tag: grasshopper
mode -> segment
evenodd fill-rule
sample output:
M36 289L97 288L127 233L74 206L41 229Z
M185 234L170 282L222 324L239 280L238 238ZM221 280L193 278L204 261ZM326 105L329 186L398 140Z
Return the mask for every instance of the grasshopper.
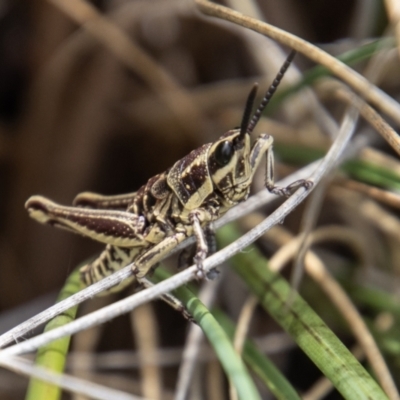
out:
M204 277L203 262L210 250L214 250L215 237L211 228L213 222L234 206L243 201L248 197L254 175L265 153L266 157L266 188L274 194L287 196L300 186L310 188L311 184L308 180L299 180L282 189L274 185L273 137L264 133L259 136L251 146L250 135L259 121L262 112L272 96L293 59L296 52L292 52L281 68L255 113L251 116L258 85L255 84L249 94L240 128L229 130L214 142L206 144L194 150L166 171L151 178L137 192L112 196L105 196L88 192L81 193L74 199L72 207L61 206L41 196L33 196L27 201L25 206L31 217L42 223L57 226L91 238L107 245L99 257L81 269L81 278L84 285L89 285L96 282L131 263L134 263L132 278L123 282L109 291L118 291L135 279L139 280L144 277L174 248L191 235L195 235L197 242L195 254L193 259L197 267L196 275L199 279Z

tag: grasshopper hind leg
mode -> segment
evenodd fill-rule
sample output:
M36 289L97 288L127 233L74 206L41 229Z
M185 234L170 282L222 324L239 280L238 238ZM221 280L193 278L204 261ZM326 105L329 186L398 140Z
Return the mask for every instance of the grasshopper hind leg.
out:
M139 251L139 248L120 248L108 244L99 257L90 263L80 268L81 280L84 286L88 286L101 280L106 277L123 268L133 262ZM101 296L120 291L131 284L135 280L135 276L126 279L117 285L99 294Z
M126 210L129 205L134 201L136 196L136 192L129 193L120 195L103 195L95 193L89 192L84 192L77 195L73 201L73 206L82 207L88 207L94 209Z
M197 270L196 275L197 279L202 279L206 276L204 270L203 266L203 262L207 256L208 252L208 245L205 233L200 224L199 214L195 211L190 213L189 219L193 228L193 232L196 238L196 251L193 260L197 266Z
M180 300L179 300L175 297L169 293L166 293L162 295L161 294L160 298L174 309L183 315L184 318L191 322L196 323L192 316ZM149 288L154 286L154 284L146 278L141 278L140 280L139 278L139 283L145 288Z
M26 202L25 206L30 216L43 224L48 224L72 231L106 244L111 244L115 246L122 246L127 248L143 246L144 240L143 235L145 231L147 222L143 216L129 212L114 210L103 210L63 206L53 202L42 196L33 196Z

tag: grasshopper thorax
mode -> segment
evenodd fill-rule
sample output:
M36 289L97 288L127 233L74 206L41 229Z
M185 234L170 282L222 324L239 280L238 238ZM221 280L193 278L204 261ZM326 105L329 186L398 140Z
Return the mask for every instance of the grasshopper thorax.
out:
M251 183L250 148L250 134L242 135L238 128L227 132L216 141L205 145L193 151L174 165L169 172L167 178L168 184L173 190L184 207L188 210L193 210L199 208L209 195L218 191L229 204L243 200L244 193Z

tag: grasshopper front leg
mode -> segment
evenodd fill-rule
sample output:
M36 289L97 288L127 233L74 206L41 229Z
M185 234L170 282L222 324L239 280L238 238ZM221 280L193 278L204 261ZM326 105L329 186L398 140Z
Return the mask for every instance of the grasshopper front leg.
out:
M307 189L311 188L313 184L311 181L303 179L298 180L292 183L285 187L279 187L274 184L274 159L272 146L267 149L266 156L267 159L266 164L266 188L272 193L281 196L289 197L292 194L299 188L303 186L306 190Z
M189 218L193 228L193 232L196 238L197 246L195 255L193 259L196 264L197 268L196 276L199 280L205 277L203 265L203 262L207 256L208 252L208 245L206 236L200 224L200 216L198 212L195 211L190 213Z
M202 229L207 246L207 255L209 256L215 253L217 249L216 237L215 236L215 231L212 225L208 224ZM196 255L197 245L195 246L191 246L183 250L180 254L178 260L178 269L182 269L187 267L191 265ZM220 274L216 267L207 273L207 278L212 280Z
M138 279L142 278L148 274L152 267L158 263L165 258L168 253L182 242L187 238L187 234L184 232L178 232L170 236L166 237L166 238L146 251L140 256L135 260L134 265L133 273Z
M196 277L200 279L204 278L203 262L208 253L208 239L205 234L201 225L204 220L208 221L211 217L210 212L200 209L189 212L188 221L191 224L179 224L176 228L176 232L172 235L167 237L160 242L143 253L135 262L134 274L139 278L146 276L151 268L165 257L171 250L177 246L189 236L193 233L195 235L197 244L196 251L193 260L197 266Z

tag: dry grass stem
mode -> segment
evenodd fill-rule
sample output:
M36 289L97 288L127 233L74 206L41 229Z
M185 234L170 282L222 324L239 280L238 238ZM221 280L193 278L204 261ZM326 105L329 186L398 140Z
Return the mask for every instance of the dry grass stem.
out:
M396 38L397 44L398 57L400 58L400 5L398 1L394 0L385 0L384 3L387 12L387 16L393 28L394 33Z
M400 232L400 222L397 217L386 210L375 202L371 200L363 199L358 206L359 206L359 210L365 218L371 222L380 229L388 235L389 235L398 241L400 240L398 233Z
M365 184L364 183L349 179L340 179L339 184L346 188L365 194L369 197L382 203L395 208L400 209L400 195L396 193Z
M321 89L330 93L334 96L343 101L349 105L354 105L367 122L382 136L398 155L400 155L400 139L397 133L376 111L359 97L352 93L343 85L340 82L330 81L325 81L320 84Z
M301 93L293 96L290 101L282 103L282 110L285 117L285 120L293 124L302 119L307 112L313 115L316 122L325 133L326 131L331 138L337 131L337 125L314 93L312 89L308 88L304 88ZM281 47L274 41L248 30L240 30L241 34L246 42L258 67L269 80L273 79L272 72L278 69L284 60L286 56ZM231 8L251 17L259 20L263 20L263 16L258 4L254 1L243 2L243 1L231 0L228 4ZM302 75L299 69L294 61L286 74L282 87L292 85L298 82Z
M161 400L163 391L162 374L160 367L156 364L156 352L159 345L158 332L159 330L153 304L147 302L130 313L130 318L132 329L134 335L139 357L141 361L139 370L140 372L141 392L144 398L157 400Z
M210 400L219 400L224 398L225 392L225 387L224 374L221 365L218 361L210 361L207 366L207 388L206 386L207 391L206 398Z
M304 260L311 243L310 236L318 221L324 201L326 190L332 179L332 175L325 177L310 197L307 203L304 211L302 217L300 230L301 234L301 241L294 263L294 267L292 272L290 281L293 291L288 300L288 304L292 303L294 293L299 290L304 270Z
M368 101L375 105L375 107L392 118L398 123L400 123L400 104L381 90L372 84L365 78L346 65L322 50L308 42L294 35L268 24L247 16L223 6L218 5L206 0L196 0L196 4L199 6L200 10L206 14L223 19L253 30L265 35L301 53L315 62L324 66L329 69L332 73L344 81L364 98Z
M238 320L236 330L234 338L234 346L236 351L240 354L242 353L247 334L249 329L250 321L258 303L257 297L250 295L247 299L242 308Z
M80 352L74 351L69 355L67 365L81 375L89 372L105 370L121 370L137 368L143 363L155 364L162 367L172 367L180 365L183 355L183 349L179 347L166 348L160 347L156 349L155 357L152 360L146 359L143 362L137 351L124 350L95 353ZM275 354L284 352L293 348L294 344L288 335L284 333L277 333L251 338L262 353ZM203 363L217 360L215 354L208 344L204 343L201 346L199 355L197 361Z

